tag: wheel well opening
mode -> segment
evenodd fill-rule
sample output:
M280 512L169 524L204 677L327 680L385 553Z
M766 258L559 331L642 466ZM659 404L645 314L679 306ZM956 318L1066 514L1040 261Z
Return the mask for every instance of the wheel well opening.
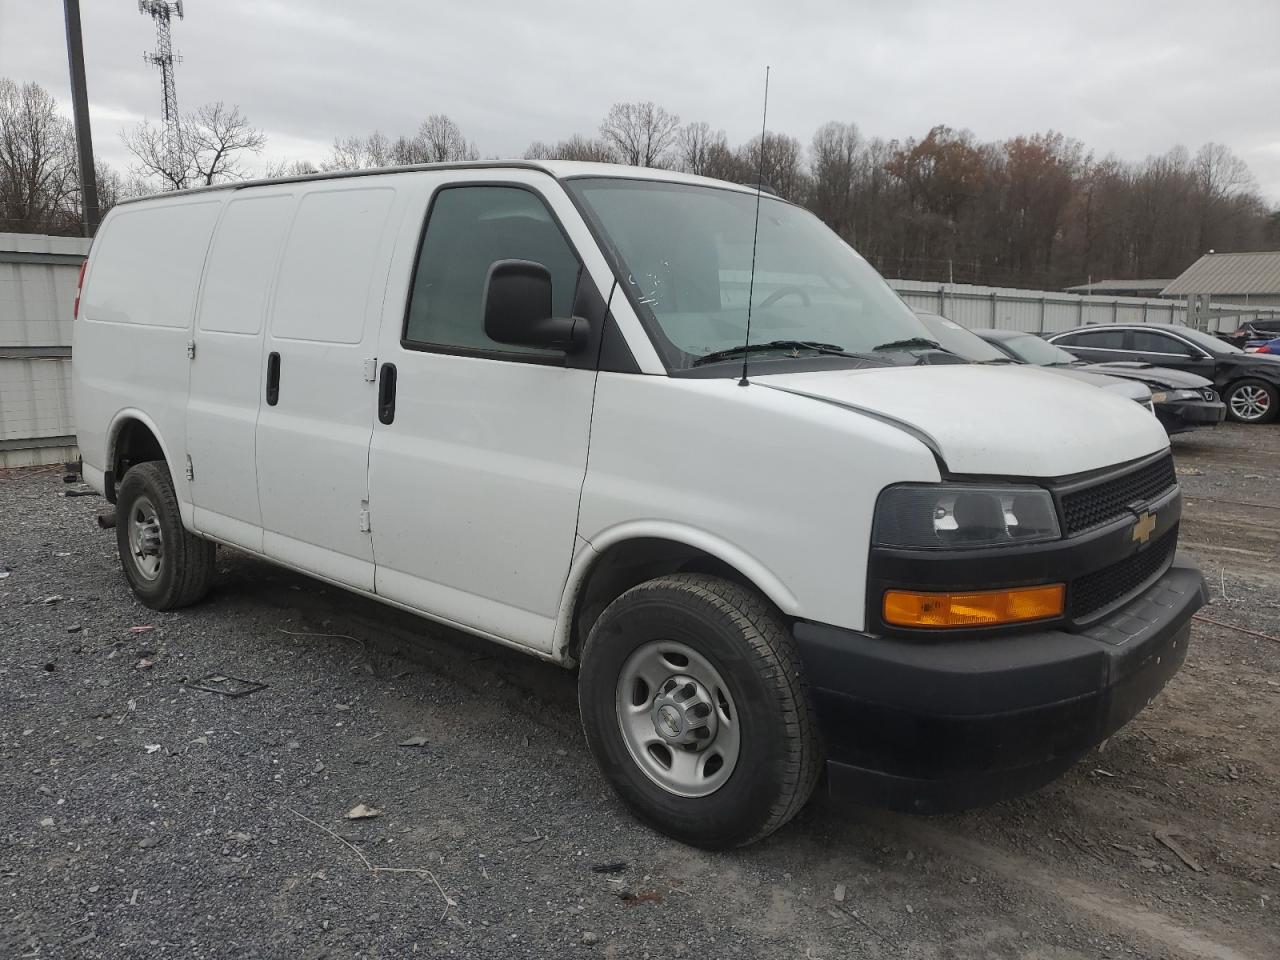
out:
M675 573L704 573L722 577L760 592L754 583L731 565L706 552L682 543L656 538L643 538L621 542L607 549L595 563L577 592L567 653L570 658L577 660L587 637L606 607L630 588L654 578Z
M131 467L140 463L166 460L162 447L153 432L141 421L134 419L128 419L117 430L110 460L111 480L113 484L117 484Z

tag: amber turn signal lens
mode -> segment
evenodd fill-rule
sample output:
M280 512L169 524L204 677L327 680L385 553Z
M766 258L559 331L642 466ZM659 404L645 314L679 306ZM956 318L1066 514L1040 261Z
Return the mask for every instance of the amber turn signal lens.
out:
M891 590L885 593L883 603L883 618L886 623L904 627L945 628L982 626L1032 621L1061 616L1064 608L1065 587L1062 583L1042 586L975 592L922 592Z

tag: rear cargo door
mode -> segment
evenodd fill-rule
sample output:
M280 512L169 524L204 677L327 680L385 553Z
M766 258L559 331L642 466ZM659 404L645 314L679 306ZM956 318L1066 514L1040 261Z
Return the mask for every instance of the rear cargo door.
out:
M192 459L193 526L199 532L260 552L263 544L255 451L257 422L262 394L262 357L268 305L276 269L294 210L295 196L287 189L238 192L224 209L208 255L196 321L187 416L188 451Z

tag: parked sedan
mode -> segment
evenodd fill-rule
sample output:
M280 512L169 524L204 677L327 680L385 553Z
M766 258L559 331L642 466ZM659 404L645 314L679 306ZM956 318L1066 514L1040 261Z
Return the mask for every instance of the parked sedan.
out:
M1020 363L975 335L966 328L940 315L917 311L917 315L943 350L973 363ZM1151 391L1144 385L1134 381L1065 368L1047 368L1050 372L1107 390L1118 395L1135 401L1151 409Z
M1150 389L1156 415L1168 433L1174 434L1205 425L1215 426L1225 418L1225 407L1208 379L1193 373L1141 362L1127 361L1093 364L1081 360L1066 350L1030 333L995 329L974 329L973 333L1015 360L1055 369L1069 369L1140 381Z
M1162 324L1117 324L1085 327L1049 336L1047 340L1090 362L1139 361L1195 373L1210 379L1226 404L1228 417L1239 422L1254 424L1272 422L1280 411L1280 357L1263 354L1249 354L1213 335L1181 326Z

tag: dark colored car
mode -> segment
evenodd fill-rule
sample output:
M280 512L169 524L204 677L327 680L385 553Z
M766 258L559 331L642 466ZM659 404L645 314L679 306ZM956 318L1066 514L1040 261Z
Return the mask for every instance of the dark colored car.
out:
M1090 326L1051 335L1048 340L1087 361L1098 363L1133 361L1149 363L1197 374L1210 379L1225 403L1227 416L1239 422L1255 424L1272 422L1280 411L1280 357L1264 354L1250 354L1210 334L1180 326L1164 324L1117 324Z
M1089 363L1079 359L1074 354L1031 333L1019 331L994 329L974 329L974 334L1013 359L1050 368L1067 368L1142 382L1151 390L1154 412L1168 433L1175 434L1201 426L1215 426L1225 418L1225 404L1219 398L1210 380L1198 374L1138 361L1122 361L1106 363Z

